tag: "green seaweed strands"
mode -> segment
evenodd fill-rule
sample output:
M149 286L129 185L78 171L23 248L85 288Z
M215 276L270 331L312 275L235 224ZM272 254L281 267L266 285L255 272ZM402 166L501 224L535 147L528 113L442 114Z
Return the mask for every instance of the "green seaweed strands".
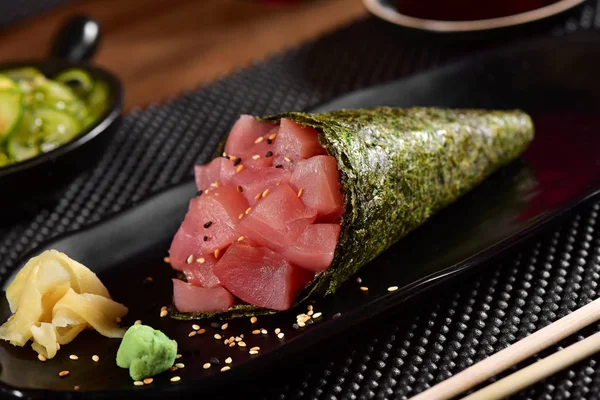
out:
M447 206L472 189L498 169L519 157L533 139L534 131L531 118L522 111L493 111L469 109L449 109L419 108L401 109L380 107L371 109L342 110L328 113L314 114L291 112L260 118L275 123L282 118L290 119L303 126L310 126L320 132L319 140L329 153L337 159L345 203L341 234L332 264L327 270L317 275L312 283L297 299L297 304L316 294L333 294L344 281L400 239L422 224L436 212ZM223 318L271 313L272 311L241 304L218 316ZM179 313L175 311L172 316L183 319L193 319L214 316L197 313Z

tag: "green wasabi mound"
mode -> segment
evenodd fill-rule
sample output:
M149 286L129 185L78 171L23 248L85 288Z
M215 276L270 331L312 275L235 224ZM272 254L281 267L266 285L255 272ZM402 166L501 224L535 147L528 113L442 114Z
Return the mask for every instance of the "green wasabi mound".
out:
M126 332L118 350L116 360L118 366L122 368L128 368L131 377L135 380L139 380L156 375L167 370L173 366L177 352L177 342L168 338L163 332L154 329L148 326L139 324L131 326Z

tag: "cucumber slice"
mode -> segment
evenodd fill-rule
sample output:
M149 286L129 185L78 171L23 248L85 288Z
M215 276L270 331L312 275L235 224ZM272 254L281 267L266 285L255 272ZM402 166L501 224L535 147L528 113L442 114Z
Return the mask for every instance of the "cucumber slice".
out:
M34 119L30 112L26 111L24 114L18 127L13 134L10 135L6 147L9 157L16 162L22 161L37 156L41 152L35 136L32 132L34 128Z
M7 89L0 91L0 146L9 137L18 125L23 113L22 95L19 91Z
M40 146L43 152L49 151L69 141L78 135L81 131L81 125L78 120L66 112L48 108L40 108L34 111L35 124L39 124L41 120L40 132L35 135L39 137Z
M88 93L92 91L94 84L93 80L89 74L85 71L81 69L74 68L63 71L59 74L53 79L68 86L76 93L81 97L85 97Z
M4 74L0 74L0 90L4 91L5 90L19 90L19 87L15 81L8 76Z
M109 89L106 83L101 81L97 81L92 91L89 95L87 100L88 116L83 124L86 128L95 123L100 116L105 112L107 107L109 95Z

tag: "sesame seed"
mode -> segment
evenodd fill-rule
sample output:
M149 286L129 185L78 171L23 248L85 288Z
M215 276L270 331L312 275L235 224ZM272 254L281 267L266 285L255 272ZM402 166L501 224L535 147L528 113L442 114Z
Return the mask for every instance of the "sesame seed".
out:
M281 332L280 328L276 328L274 332L276 334L280 333Z
M229 366L223 366L225 367L221 368L221 372L223 372L227 371L231 369Z
M175 376L169 379L171 380L169 381L173 382L177 382L181 380L182 379L178 376Z
M70 371L66 370L59 372L59 374L58 374L60 377L64 377L70 374Z
M251 212L252 208L250 207L249 207L245 210L245 214L247 215Z
M161 311L166 310L167 310L167 306L162 306L161 309Z
M392 292L397 290L400 288L397 286L391 286L390 288L389 286L387 290L390 292Z
M263 199L265 197L269 194L270 190L268 187L267 189L263 191L262 195Z
M235 342L241 342L242 340L242 338L238 336L235 337Z
M246 238L243 236L239 236L241 237L238 237L237 241L239 242L244 240Z
M301 197L303 193L303 189L302 188L298 191L297 196L299 198Z
M142 323L142 321L141 320L137 320L133 323L136 325L141 325Z
M233 342L229 344L229 347L235 347L236 343L237 342Z
M283 165L279 164L274 167L276 168L283 168Z
M151 384L153 382L153 378L145 378L144 380L143 378L143 383L147 385Z
M261 333L264 335L265 335L269 332L265 329L261 329Z
M261 198L262 194L263 193L258 193L254 198L256 199L254 200L259 200Z
M214 252L214 255L215 259L218 259L220 254L220 249L216 249Z
M170 263L170 258L168 257L164 257L163 260L165 263Z
M272 144L272 140L271 139L267 139L267 143L270 144Z
M116 323L120 323L122 321L120 317L116 317L115 320Z
M246 347L246 343L243 341L239 341L238 344L238 346L244 348L242 347Z
M200 326L196 324L193 324L192 327L193 330L198 331L200 328Z
M360 289L361 291L366 292L368 291L368 287L364 286L361 286Z
M308 316L312 316L314 312L312 311L314 310L309 310L307 313Z
M38 354L38 360L42 361L43 362L47 361L46 355L45 357L43 354Z
M361 282L362 284L362 279L359 277L357 277L356 280L356 282L360 284Z
M252 158L254 160L256 160L260 158L260 155L256 154L257 155L253 155Z
M200 197L204 192L203 190L200 190L196 192L196 197Z
M223 152L222 155L223 157L227 157L227 153L225 152Z
M243 188L241 186L237 186L237 191L241 193L242 191L243 193Z
M209 221L204 224L204 228L208 228L212 225L212 221Z
M281 332L276 336L280 339L282 339L284 337L284 333L282 332Z
M285 156L284 155L284 160L287 162L292 162L292 161L289 157Z
M313 309L313 305L309 304L307 307L307 309L308 311L312 311Z
M133 385L134 384L136 386L142 386L145 384L141 381L134 381Z
M261 143L264 139L264 137L260 136L262 137L257 138L254 143L257 144Z
M182 363L176 363L175 366L180 369L182 369L186 366Z
M211 366L211 364L209 363L205 363L203 366L204 369L209 369Z
M261 333L261 331L257 329L258 330L254 330L253 329L252 334L257 335Z
M194 259L193 255L189 255L187 259L186 258L186 263L189 264L191 264L192 263Z
M167 316L168 315L168 311L166 310L162 310L160 313L160 317L162 318Z
M268 158L273 156L273 152L272 151L268 151L265 156L266 157Z
M230 343L230 339L226 339L224 342L225 345L228 345Z
M204 334L206 331L207 330L203 328L198 331L197 332L199 335Z
M221 329L224 330L226 330L228 327L229 326L228 323L224 323L226 324L221 325Z
M72 360L78 360L79 358L77 355L73 354L72 354L68 357Z
M192 337L196 335L197 334L196 331L191 331L188 335L188 337Z
M176 359L178 359L182 358L182 355L180 354L176 354Z
M252 350L250 350L249 353L250 355L254 355L258 354L258 351Z
M207 241L209 238L209 237L205 235L204 237L203 235L203 241Z
M206 260L204 260L206 259L202 257L196 260L196 261L201 264L205 263Z
M217 333L217 334L214 335L214 338L218 340L222 339L222 336L221 335Z
M276 184L276 186L280 186L281 182L279 180Z
M205 189L204 192L206 194L208 194L210 191L210 189Z
M233 165L236 166L237 166L241 163L242 159L240 158L235 157L235 158L232 157L231 159L234 161Z
M221 182L218 180L217 179L214 183L214 185L218 188L221 186Z
M258 320L258 318L254 316L250 318L250 322L253 324L257 322Z
M299 327L305 327L306 325L304 322L300 321L297 323Z
M153 278L149 276L145 278L145 281L148 282L152 282L153 280Z
M244 217L244 213L240 213L238 217L238 219L242 219Z
M73 390L75 391L79 391L80 390L80 386L76 385L77 386L74 386Z
M232 161L234 161L238 158L237 157L233 155L229 155L229 159Z
M260 347L259 346L255 346L250 349L252 351L259 351L260 349Z
M268 139L273 140L277 137L277 134L275 133L273 133L269 135Z
M98 355L94 355L93 354L92 359L94 362L98 362L99 361L99 357Z
M321 317L322 315L322 313L320 312L318 312L313 315L313 319L316 319Z
M237 173L239 173L243 171L244 167L244 165L242 164L238 166L237 165L236 172Z
M231 364L232 363L232 359L233 358L229 357L225 359L225 363L227 364Z

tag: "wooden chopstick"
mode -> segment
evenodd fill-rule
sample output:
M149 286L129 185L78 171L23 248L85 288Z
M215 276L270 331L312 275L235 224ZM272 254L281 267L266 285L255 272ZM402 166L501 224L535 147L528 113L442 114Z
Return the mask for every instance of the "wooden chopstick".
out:
M496 382L474 393L463 398L462 400L491 400L502 399L523 389L563 369L600 351L600 332L599 332L543 359Z
M411 400L447 400L464 392L548 347L569 336L590 324L600 320L600 298L599 298L549 325L533 333L527 337L479 362L450 378L411 398Z

